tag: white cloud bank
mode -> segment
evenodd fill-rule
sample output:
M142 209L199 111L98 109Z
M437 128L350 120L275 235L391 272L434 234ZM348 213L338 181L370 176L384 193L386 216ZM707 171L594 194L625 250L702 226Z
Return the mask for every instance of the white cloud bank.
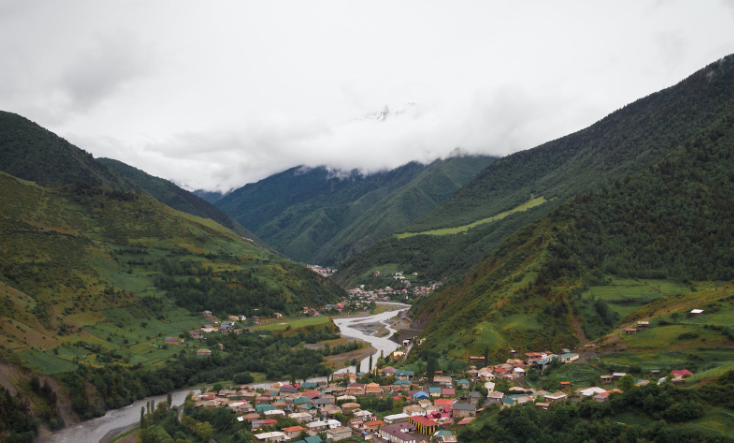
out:
M154 2L42 1L0 1L0 109L17 112L50 129L97 156L113 157L191 188L227 190L299 164L371 171L395 167L413 160L426 162L447 156L458 147L464 152L503 155L525 149L584 127L633 100L673 84L712 61L734 51L734 15L727 2L623 1L600 5L587 2L402 2L223 2L165 1ZM392 110L385 121L359 118L387 107Z

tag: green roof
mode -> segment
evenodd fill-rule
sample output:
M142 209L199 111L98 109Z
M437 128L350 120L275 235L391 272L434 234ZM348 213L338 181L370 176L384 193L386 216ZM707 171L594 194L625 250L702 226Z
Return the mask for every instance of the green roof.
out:
M257 404L255 408L257 412L261 412L273 410L277 409L277 408L271 405L267 404Z
M321 443L323 440L317 435L313 435L315 436L310 436L305 438L305 441L308 443Z
M313 389L317 387L318 386L317 383L311 382L303 382L300 387L304 389Z
M430 394L431 393L440 393L441 391L441 387L437 386L429 386L428 390Z
M311 402L311 401L309 398L305 397L300 397L293 400L294 404L307 404Z
M394 385L405 385L405 384L409 385L410 383L410 381L406 380L398 380L394 382Z
M457 381L457 384L470 384L469 380L463 379L461 379Z

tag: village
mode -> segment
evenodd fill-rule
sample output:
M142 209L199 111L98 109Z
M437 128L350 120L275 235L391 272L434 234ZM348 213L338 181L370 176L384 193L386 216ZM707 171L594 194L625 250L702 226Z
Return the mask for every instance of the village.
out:
M457 431L469 424L485 411L498 410L529 404L538 410L551 410L565 402L593 401L604 403L625 390L651 383L681 385L694 373L685 369L662 374L660 370L649 370L643 379L622 372L614 372L600 376L588 386L574 386L568 381L560 381L551 390L535 389L527 381L529 374L540 374L579 363L582 355L565 348L558 352L542 351L520 353L512 349L505 363L487 366L483 356L472 356L466 369L451 374L433 370L432 374L399 368L407 349L399 348L386 360L396 365L371 368L366 372L343 372L334 374L332 380L321 380L290 384L282 383L234 386L192 396L193 407L208 408L230 408L240 420L249 422L257 440L263 442L277 442L316 443L354 438L366 441L400 443L457 442ZM649 322L639 321L636 328L627 328L626 335L649 327ZM426 342L422 339L414 343L420 348ZM409 351L410 339L404 342Z

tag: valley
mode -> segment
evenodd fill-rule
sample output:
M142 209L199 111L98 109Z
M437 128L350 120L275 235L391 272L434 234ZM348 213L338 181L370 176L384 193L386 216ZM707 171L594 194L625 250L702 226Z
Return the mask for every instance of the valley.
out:
M730 56L710 64L675 85L631 103L580 131L504 157L457 155L365 174L325 166L291 168L225 193L192 192L114 159L98 159L18 114L0 112L0 442L99 441L111 431L126 428L128 441L152 442L337 441L479 442L492 441L589 441L728 442L734 430L731 394L734 390L734 58Z

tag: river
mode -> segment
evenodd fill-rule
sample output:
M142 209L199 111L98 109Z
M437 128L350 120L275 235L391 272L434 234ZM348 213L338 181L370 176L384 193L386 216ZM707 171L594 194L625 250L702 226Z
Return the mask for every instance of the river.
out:
M34 443L98 443L111 432L132 426L140 420L140 409L145 406L148 401L155 400L156 404L166 399L165 395L146 398L137 401L133 404L122 408L108 411L104 416L79 423L63 429L50 435L36 439ZM370 316L334 318L334 322L340 329L341 336L360 339L369 343L377 350L373 357L374 365L382 352L386 356L397 349L398 345L387 338L396 331L386 323L389 319L408 309L408 305L389 303L400 309ZM385 337L378 337L367 335L352 327L358 324L371 323L382 322L391 333ZM174 405L182 405L188 392L193 391L198 392L198 389L184 389L173 392L172 397ZM365 371L368 366L369 356L362 361L361 367ZM354 366L341 369L336 373L342 373L348 369L354 371ZM324 381L324 377L309 379L309 381ZM271 384L265 384L255 385L255 387L265 387Z

